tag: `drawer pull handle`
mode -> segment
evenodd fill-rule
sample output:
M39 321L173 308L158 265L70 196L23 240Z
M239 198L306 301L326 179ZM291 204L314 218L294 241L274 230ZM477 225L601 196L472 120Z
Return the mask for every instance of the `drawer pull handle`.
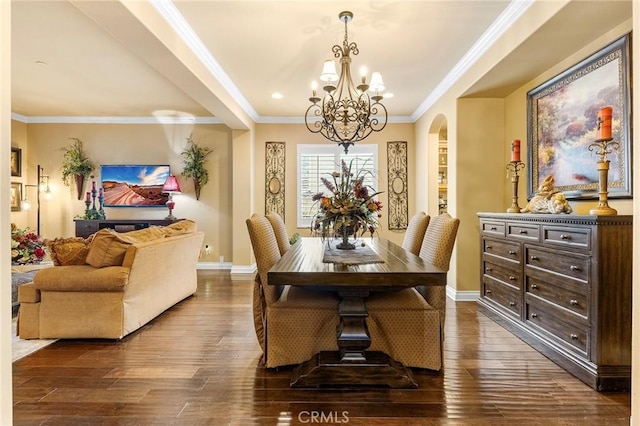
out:
M491 294L493 292L489 289L487 289L486 292L487 294Z
M514 276L509 276L509 280L514 281L516 280L516 277Z
M490 267L486 267L486 272L488 272L492 271L492 268Z
M530 258L530 260L534 261L539 260L539 257L534 255L531 255Z
M573 271L580 271L581 269L581 268L575 265L570 265L570 270Z
M513 302L509 302L509 305L512 307L516 306L515 305L515 303Z
M535 284L531 284L530 287L532 289L536 289L539 287Z
M579 337L575 334L570 334L570 338L573 340L577 340L578 338Z
M515 255L516 253L517 252L513 250L509 250L508 254L509 253L511 255Z
M497 227L493 226L491 226L490 229L492 231L496 231L497 229Z
M536 313L532 313L531 316L531 318L537 318L538 315Z
M526 230L519 230L519 233L522 234L526 234L529 232Z
M486 248L487 250L491 250L493 247L491 245L487 245Z
M560 237L560 239L565 240L571 240L571 236L567 234L561 234Z
M570 299L570 303L572 306L576 306L578 305L578 301L574 299L572 299L571 301Z

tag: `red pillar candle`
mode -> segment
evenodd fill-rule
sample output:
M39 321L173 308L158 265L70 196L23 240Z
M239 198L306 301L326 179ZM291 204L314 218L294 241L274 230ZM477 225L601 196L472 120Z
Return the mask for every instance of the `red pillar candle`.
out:
M96 185L95 181L92 181L92 190L95 191L96 189Z
M600 109L597 114L598 122L598 128L597 139L602 140L611 139L612 117L612 107L608 106Z
M511 162L519 162L520 160L520 140L516 140L518 139L512 141L511 146Z
M86 193L86 202L90 202L90 193L88 190Z

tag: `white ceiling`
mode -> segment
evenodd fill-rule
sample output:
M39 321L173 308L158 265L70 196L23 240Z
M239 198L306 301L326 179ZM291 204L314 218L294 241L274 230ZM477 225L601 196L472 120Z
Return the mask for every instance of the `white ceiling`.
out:
M19 1L13 0L12 8L12 111L28 120L39 117L153 117L159 115L209 117L216 116L229 124L240 109L254 121L274 121L301 120L309 103L310 83L319 76L322 62L332 57L331 46L342 42L345 27L338 19L339 12L347 8L355 14L349 26L349 40L358 43L360 54L352 58L352 70L356 75L361 65L383 73L387 90L395 95L384 102L391 116L408 120L414 119L422 104L464 56L475 49L474 45L504 12L516 8L507 0L349 1L203 1L179 0L172 2L158 0L159 9L171 12L172 25L187 24L175 32L148 1ZM471 96L503 96L606 31L631 17L631 5L629 1L577 1L571 3L518 49L507 57L468 91ZM194 33L187 47L177 34L187 34ZM284 97L280 100L273 100L270 95L278 90ZM204 50L190 52L200 41Z

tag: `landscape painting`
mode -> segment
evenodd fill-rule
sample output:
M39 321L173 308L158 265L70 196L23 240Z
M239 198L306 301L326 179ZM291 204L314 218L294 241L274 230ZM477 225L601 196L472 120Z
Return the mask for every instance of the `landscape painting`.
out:
M589 146L596 141L598 129L597 111L606 106L613 108L612 133L613 141L619 143L619 148L610 152L607 158L610 162L608 179L609 197L627 197L631 195L630 174L630 91L628 53L629 48L628 37L623 37L585 60L528 93L530 162L529 173L529 197L530 199L547 176L553 176L556 188L564 192L567 198L596 198L599 178L597 164L600 157L594 154Z
M101 165L101 183L104 193L104 207L164 207L168 199L168 194L162 192L163 185L170 173L170 165Z

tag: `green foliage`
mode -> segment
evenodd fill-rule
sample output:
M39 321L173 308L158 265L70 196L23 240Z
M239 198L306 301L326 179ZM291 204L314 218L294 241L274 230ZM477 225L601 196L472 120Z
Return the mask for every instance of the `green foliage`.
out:
M191 178L198 182L200 186L204 186L209 181L209 175L207 170L204 166L206 161L206 156L212 152L212 148L199 146L192 138L191 134L187 139L188 145L182 152L184 169L181 174L187 178Z
M83 149L83 142L77 138L69 138L72 142L70 146L62 148L64 152L62 166L62 178L63 182L66 186L70 186L71 183L76 175L81 175L85 177L85 179L89 177L95 168L93 162L88 158Z
M300 234L296 232L290 237L289 241L290 245L292 245L296 243L300 238Z

